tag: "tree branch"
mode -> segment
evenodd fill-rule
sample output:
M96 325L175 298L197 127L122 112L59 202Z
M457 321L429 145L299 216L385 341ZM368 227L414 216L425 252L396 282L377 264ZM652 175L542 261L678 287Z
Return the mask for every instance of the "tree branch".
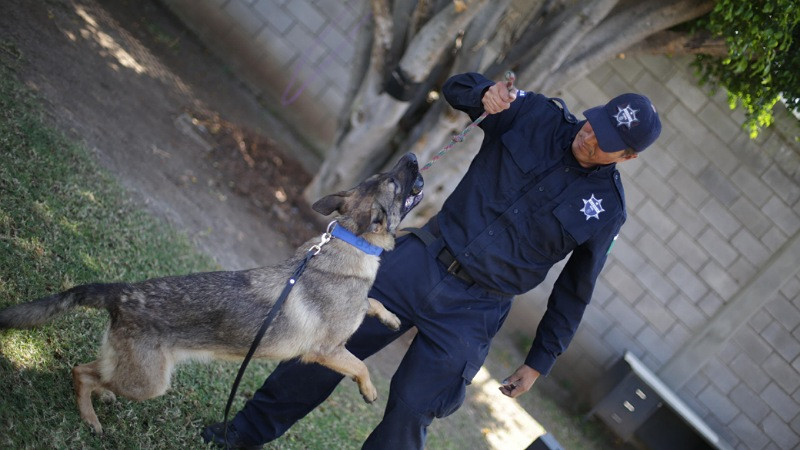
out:
M384 68L388 54L391 48L393 36L391 14L387 0L371 0L373 20L373 30L372 47L370 53L369 65L362 84L354 100L350 113L350 128L356 128L364 119L364 100L370 97L369 93L375 94L380 92L383 88Z
M487 59L486 54L491 52L488 47L493 37L497 36L501 28L497 27L504 14L508 11L510 0L495 0L490 8L472 21L464 34L461 49L457 54L452 73L461 73L470 71L481 72L494 59L492 54Z
M655 33L706 14L713 8L714 0L646 0L624 9L619 9L599 25L592 33L592 38L580 46L576 46L564 63L547 78L540 90L545 91L583 77L604 62L621 53L634 43L638 42Z
M389 71L396 66L406 47L407 40L411 39L410 31L413 27L411 25L412 16L414 9L418 6L420 2L416 0L393 0L392 5L393 37L392 42L392 49L387 57L385 70Z
M707 31L702 31L692 34L666 30L654 34L635 44L627 49L625 53L632 54L640 53L657 54L678 55L701 54L722 57L728 55L728 48L723 38L718 37L714 37Z
M501 22L499 34L493 40L493 45L497 50L499 55L494 63L489 66L486 71L487 76L493 78L509 69L517 70L536 57L542 45L558 26L552 18L557 17L566 9L565 0L525 0L524 3L514 0L508 12Z
M559 15L556 22L559 26L556 33L546 42L535 59L518 73L520 80L536 89L548 78L549 74L558 68L572 51L607 16L618 2L618 0L595 0L587 4L578 3L575 7L565 11Z
M470 0L464 2L467 8L462 12L457 12L455 6L448 6L437 13L419 32L410 43L400 62L401 69L409 80L418 83L424 80L445 49L449 48L446 42L454 40L458 32L464 29L481 10L488 4L488 0Z

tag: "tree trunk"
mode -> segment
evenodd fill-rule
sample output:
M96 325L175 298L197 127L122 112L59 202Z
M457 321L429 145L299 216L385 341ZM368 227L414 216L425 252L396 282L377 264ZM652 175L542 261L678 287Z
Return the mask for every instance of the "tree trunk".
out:
M641 53L674 55L702 54L720 57L724 57L728 55L728 48L724 38L715 38L709 32L704 31L693 34L670 31L663 31L654 34L627 49L626 53L631 54Z
M495 59L499 51L503 50L502 42L516 30L525 28L521 20L530 20L529 16L517 13L516 9L508 6L513 0L501 0L494 3L491 9L474 20L466 32L452 69L452 74L470 71L481 72ZM433 169L425 172L425 201L406 217L405 222L410 226L420 226L438 210L446 197L453 190L476 153L482 138L480 130L475 129L464 142L459 143L447 154L446 161L440 160ZM405 142L397 152L395 159L407 151L413 151L423 165L429 161L451 140L452 136L461 132L469 123L468 116L450 107L443 99L439 99L416 125ZM531 0L524 0L526 9L531 7Z
M325 194L351 187L382 165L391 154L388 144L394 135L399 121L409 106L409 102L396 99L384 92L384 74L386 57L391 48L392 28L390 11L387 0L372 0L374 23L373 43L369 70L352 106L349 127L326 153L326 157L318 173L306 189L305 198L311 202ZM409 44L400 61L398 70L410 84L422 83L460 30L466 27L488 2L488 0L472 0L464 2L466 9L458 13L453 5L446 6L424 25Z
M696 37L688 39L664 31L677 24L699 17L712 9L715 0L595 0L575 3L565 0L500 0L488 5L488 0L463 1L466 10L458 12L454 2L441 3L434 0L396 0L390 12L387 0L371 0L375 21L369 67L351 108L347 125L327 154L321 170L306 190L306 198L312 200L324 194L350 187L373 172L383 168L405 151L415 151L423 165L469 123L466 114L454 111L442 98L417 118L417 110L429 87L440 81L431 73L437 65L450 63L442 54L463 36L452 67L445 66L448 75L468 71L481 72L496 80L504 70L514 68L517 72L518 87L555 96L560 87L586 75L600 65L627 50L640 52L652 48L709 49L719 44ZM436 211L458 182L477 151L482 138L480 131L476 130L424 175L426 180L426 200L405 220L412 225L421 224ZM386 76L398 76L417 91L400 101L383 90ZM398 126L402 118L403 123L417 121L400 145L391 141L407 132ZM405 29L391 30L392 18Z
M565 11L556 18L556 22L559 26L556 32L546 41L538 55L518 74L519 79L524 82L529 88L538 91L539 87L543 85L553 71L560 67L570 53L609 13L619 0L596 0L588 3L579 3L575 7Z
M591 39L585 39L581 45L575 47L558 69L554 70L540 88L543 93L562 85L583 77L603 63L612 59L632 45L655 33L704 15L713 8L714 0L646 0L625 8L619 8L593 30Z

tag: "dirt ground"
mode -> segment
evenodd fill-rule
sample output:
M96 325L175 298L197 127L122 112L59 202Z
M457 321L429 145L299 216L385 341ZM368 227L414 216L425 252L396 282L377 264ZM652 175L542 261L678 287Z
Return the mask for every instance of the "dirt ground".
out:
M0 20L0 58L13 63L23 81L42 98L49 120L70 137L90 149L102 167L115 176L136 201L189 236L224 269L243 269L281 261L302 242L324 231L326 222L303 201L300 194L320 162L259 104L258 100L156 0L4 0ZM370 368L390 378L410 339L409 334L368 361ZM525 356L508 349L505 353L514 365L494 365L494 375L508 376ZM540 380L536 388L567 403L567 394L551 382ZM494 344L511 349L513 337L500 334ZM478 414L469 398L463 409L467 415Z
M212 255L223 269L239 269L264 265L287 256L294 247L324 228L299 196L310 175L291 153L306 151L289 136L279 133L284 128L265 112L254 97L156 1L43 1L5 0L0 17L4 57L17 59L23 81L40 95L53 122L74 139L87 145L101 165L116 177L126 189L156 215L188 233L202 250Z

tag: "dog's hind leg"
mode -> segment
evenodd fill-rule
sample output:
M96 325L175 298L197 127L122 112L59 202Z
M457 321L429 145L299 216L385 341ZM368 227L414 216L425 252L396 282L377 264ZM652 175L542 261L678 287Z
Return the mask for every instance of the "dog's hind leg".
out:
M400 320L397 316L386 309L382 303L377 300L372 298L368 298L369 308L366 314L377 318L386 326L394 330L398 330L401 324Z
M169 389L173 366L173 362L157 344L147 341L139 342L133 339L119 338L112 333L109 339L108 345L104 347L102 357L103 361L101 367L103 379L103 387L119 395L138 402L163 395Z
M302 361L311 362L316 362L333 370L351 378L358 383L362 396L367 403L373 403L377 398L377 391L371 381L367 366L343 346L336 348L331 354L321 354L305 355Z
M81 418L88 423L96 434L102 434L103 430L92 404L91 396L93 391L103 389L101 379L99 367L99 361L96 360L90 363L76 366L72 369L73 380L77 403Z

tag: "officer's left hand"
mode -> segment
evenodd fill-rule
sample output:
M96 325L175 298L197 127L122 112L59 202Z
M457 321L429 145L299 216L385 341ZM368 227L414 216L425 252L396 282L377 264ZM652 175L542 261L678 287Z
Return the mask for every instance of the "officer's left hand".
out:
M523 364L510 376L503 381L503 385L499 389L503 394L509 397L514 398L528 391L533 385L538 378L540 374L538 371L528 366Z

